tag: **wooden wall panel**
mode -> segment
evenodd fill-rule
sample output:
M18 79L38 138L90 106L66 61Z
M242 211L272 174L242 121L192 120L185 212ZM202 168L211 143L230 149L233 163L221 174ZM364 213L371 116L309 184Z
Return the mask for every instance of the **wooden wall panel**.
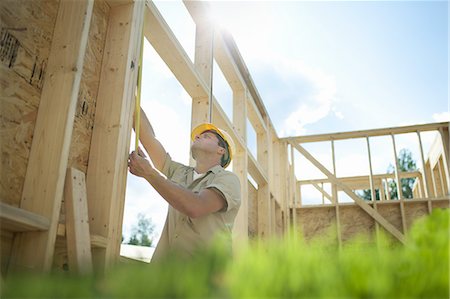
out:
M377 209L380 214L389 222L400 231L403 231L402 226L401 213L400 206L398 201L385 201L381 203L377 203Z
M443 208L450 208L450 199L446 199L448 200L433 200L431 201L432 205L432 209Z
M317 236L323 236L331 231L332 227L335 223L335 211L333 207L318 207L316 208L303 208L297 209L297 217L298 225L297 227L303 231L304 237L307 241Z
M45 72L58 8L58 0L35 1L21 0L2 0L0 4L1 31L0 38L2 44L0 53L0 89L1 93L0 106L0 145L1 149L0 200L14 206L19 206L32 140Z
M73 167L80 170L86 174L87 170L88 160L94 121L97 95L100 78L101 66L108 22L109 7L104 0L95 0L94 7L83 69L83 74L81 79L76 112L71 146L68 167Z
M341 231L341 235L342 241L346 242L345 241L355 237L359 234L365 234L370 236L374 233L375 229L375 223L374 219L369 216L365 211L358 207L354 206L342 205L339 209L340 217Z
M405 219L408 232L409 230L415 220L421 217L428 215L428 207L427 202L415 202L407 201L407 200L403 203L405 203L404 210L405 208Z
M50 47L59 4L58 0L33 1L23 0L5 0L0 2L0 17L1 21L0 38L0 147L1 156L0 177L0 201L16 207L20 205L21 196L29 157L41 94L42 86L45 76ZM6 270L12 246L13 234L2 230L0 244L2 274L6 274Z
M77 104L68 163L68 168L73 167L87 174L87 168L95 115L95 110L102 62L110 9L105 0L95 0L84 63ZM67 247L65 242L60 241L56 243L55 253L56 251L53 267L67 267ZM65 224L65 203L63 198L59 223Z

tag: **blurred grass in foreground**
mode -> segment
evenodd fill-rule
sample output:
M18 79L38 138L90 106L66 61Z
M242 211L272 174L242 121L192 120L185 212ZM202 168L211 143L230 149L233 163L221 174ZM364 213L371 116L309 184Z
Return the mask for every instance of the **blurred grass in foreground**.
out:
M8 277L2 287L1 298L449 298L449 232L450 210L436 209L432 214L417 221L407 235L407 244L403 246L390 243L388 237L381 235L381 245L378 246L361 237L345 244L340 252L333 243L332 237L305 243L301 240L276 240L252 243L248 248L243 250L231 261L225 252L213 248L200 254L189 261L174 257L159 264L125 265L112 269L104 276L79 277L68 274L56 274L44 276L19 274Z

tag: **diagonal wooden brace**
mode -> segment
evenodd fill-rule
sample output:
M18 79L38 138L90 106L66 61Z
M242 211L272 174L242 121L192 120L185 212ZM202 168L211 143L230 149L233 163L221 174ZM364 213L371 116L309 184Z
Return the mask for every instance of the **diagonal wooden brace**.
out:
M405 244L405 239L404 235L373 208L363 200L356 195L347 185L343 183L324 166L311 155L308 151L298 144L296 144L291 140L288 142L295 148L307 159L320 170L328 177L330 181L338 186L349 196L366 212L376 221L395 237L402 243Z

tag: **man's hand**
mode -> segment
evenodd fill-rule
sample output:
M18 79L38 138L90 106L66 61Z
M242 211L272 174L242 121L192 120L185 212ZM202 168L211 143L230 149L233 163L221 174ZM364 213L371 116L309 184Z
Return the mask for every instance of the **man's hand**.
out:
M134 151L129 155L128 164L130 172L131 173L137 176L141 177L146 178L156 172L156 170L151 163L147 160L145 155L143 151L142 151L139 146L138 151L138 152Z

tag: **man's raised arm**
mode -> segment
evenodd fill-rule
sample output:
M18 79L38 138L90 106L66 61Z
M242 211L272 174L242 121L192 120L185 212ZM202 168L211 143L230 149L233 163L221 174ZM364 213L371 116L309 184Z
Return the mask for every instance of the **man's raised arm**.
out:
M156 139L154 131L145 113L141 107L140 112L141 113L140 120L140 140L157 170L162 171L166 157L167 152L166 151L160 142Z

